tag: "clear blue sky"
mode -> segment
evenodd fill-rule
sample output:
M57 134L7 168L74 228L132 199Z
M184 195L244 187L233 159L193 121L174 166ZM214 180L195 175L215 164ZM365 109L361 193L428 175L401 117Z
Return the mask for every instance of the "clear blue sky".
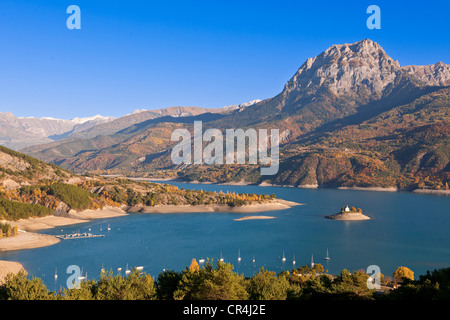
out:
M378 42L392 58L399 60L401 65L415 64L450 63L450 0L410 1L282 1L211 0L207 1L153 1L37 0L33 1L13 0L0 0L0 112L10 111L19 116L26 116L68 118L98 115L120 116L140 108L151 109L180 105L186 106L217 107L271 97L279 93L285 84L307 58L315 56L333 44L349 43L368 38ZM370 30L366 27L367 7L376 3L381 9L381 30ZM81 8L81 30L70 30L66 28L67 7L74 4Z

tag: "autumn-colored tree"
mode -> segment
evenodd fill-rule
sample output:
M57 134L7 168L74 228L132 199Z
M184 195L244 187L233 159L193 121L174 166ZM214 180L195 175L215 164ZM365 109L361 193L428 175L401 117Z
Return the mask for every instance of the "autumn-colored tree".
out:
M200 267L196 259L194 258L193 258L189 267L189 270L193 272L201 270L200 269Z
M412 280L414 280L414 272L410 269L406 267L400 266L394 271L393 276L393 280L398 283L403 282L403 280L404 278Z
M313 269L314 271L318 273L322 273L324 272L324 268L323 265L319 264L320 263L315 263Z

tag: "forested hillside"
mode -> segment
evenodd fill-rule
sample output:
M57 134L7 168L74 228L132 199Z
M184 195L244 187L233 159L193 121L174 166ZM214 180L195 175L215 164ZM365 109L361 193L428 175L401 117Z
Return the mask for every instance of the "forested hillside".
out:
M190 181L233 182L244 180L249 183L267 182L282 185L338 187L391 187L403 189L427 188L446 189L450 181L449 149L450 66L441 62L427 66L402 66L388 55L380 45L368 39L349 44L333 45L316 57L307 59L285 85L281 93L272 98L219 114L205 113L182 118L169 116L156 118L137 123L112 134L62 141L57 144L38 146L25 150L29 154L79 173L105 173L144 177L177 178ZM228 129L279 129L281 147L279 172L273 176L260 176L258 165L174 165L170 157L175 142L171 142L171 133L178 128L188 129L192 134L194 121L203 121L203 131L214 127L224 133Z

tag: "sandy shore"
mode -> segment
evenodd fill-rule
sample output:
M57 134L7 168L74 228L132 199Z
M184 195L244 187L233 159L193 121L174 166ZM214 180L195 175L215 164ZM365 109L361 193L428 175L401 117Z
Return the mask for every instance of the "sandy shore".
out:
M2 284L4 279L8 273L17 273L21 270L23 269L26 272L22 265L20 263L16 262L6 261L0 260L0 284Z
M19 227L19 233L17 236L9 237L4 237L0 239L0 251L8 251L15 250L30 249L47 246L57 243L60 241L57 237L31 232L34 231L87 222L93 219L116 217L126 215L126 212L120 208L108 207L103 209L93 210L87 210L79 212L72 210L67 214L63 216L51 216L23 219L16 221L7 221L10 225Z
M189 213L212 212L222 212L245 213L251 213L281 210L291 208L292 206L301 205L301 204L290 201L275 199L268 203L258 203L236 207L232 207L225 205L200 205L196 206L190 205L168 206L135 206L127 209L128 212L137 213Z
M380 191L395 192L399 191L398 188L394 187L390 187L386 188L382 187L339 187L336 189L345 190L352 190L371 191Z
M305 184L303 185L299 185L298 188L309 189L315 189L319 188L319 185L317 184Z
M240 218L234 219L234 221L238 221L253 220L271 219L275 219L275 217L271 216L245 216Z
M18 235L10 237L4 237L0 239L0 252L7 251L27 249L31 249L41 247L52 245L59 242L60 240L53 236L23 231L19 231Z
M116 207L106 207L102 209L92 210L86 210L79 212L78 212L74 210L69 211L68 216L69 219L89 220L103 218L107 218L123 216L127 215L126 211L122 208Z
M61 216L56 216L50 215L50 216L30 218L26 219L21 219L17 221L8 221L6 222L13 226L17 225L20 231L21 230L30 232L44 229L48 229L60 226L71 225L73 224L87 222L88 220L75 219ZM4 239L0 239L0 244L2 240Z
M70 210L68 214L62 215L53 215L42 217L23 219L16 221L6 221L13 226L18 225L19 230L30 231L34 231L62 226L77 224L87 222L93 219L116 217L126 215L126 212L120 208L112 207L106 207L106 208L95 210L85 210L77 213L75 210Z
M417 189L413 190L413 193L432 194L439 195L445 195L450 196L450 190L440 190L422 189Z
M258 186L265 187L269 187L276 186L271 183L264 181L265 182L260 182L262 183L258 184Z

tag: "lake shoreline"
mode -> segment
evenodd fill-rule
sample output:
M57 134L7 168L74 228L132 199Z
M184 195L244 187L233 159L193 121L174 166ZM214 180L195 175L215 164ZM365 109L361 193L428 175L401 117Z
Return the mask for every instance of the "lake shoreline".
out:
M8 223L12 226L18 226L19 230L19 234L15 236L0 238L0 252L28 249L31 249L48 246L58 243L60 239L54 236L36 233L36 231L77 224L84 223L97 219L119 217L128 215L128 213L185 213L214 212L251 213L280 210L287 209L300 204L290 201L278 199L274 199L266 203L258 203L236 207L231 207L227 205L213 205L195 206L191 205L165 206L138 206L106 207L102 209L92 210L84 210L79 212L72 210L65 214L57 215L51 215L43 217L33 217L16 221L2 221Z
M43 217L32 217L25 219L21 219L17 221L2 221L8 223L12 226L18 226L19 230L18 236L4 237L0 239L0 252L38 248L52 245L57 243L61 240L54 236L34 232L36 231L71 225L85 223L96 219L118 217L123 216L128 214L122 209L117 207L106 207L102 209L92 210L86 210L78 212L74 210L70 210L67 214L59 215L51 215Z
M16 274L20 271L23 270L26 274L26 271L23 266L23 265L17 262L10 261L0 260L0 284L3 284L5 277L10 273Z
M388 275L408 260L407 266L416 273L424 274L426 268L432 268L444 265L448 266L449 259L441 253L448 249L449 243L445 227L449 224L450 218L446 213L447 197L415 196L405 192L393 193L335 190L307 190L295 188L273 188L205 186L173 183L179 188L203 190L207 192L223 192L275 194L280 198L306 204L282 211L250 214L242 213L144 214L132 214L119 218L105 219L41 232L54 235L71 232L79 228L81 233L91 227L93 233L104 233L98 231L101 223L106 238L65 241L41 249L4 252L0 259L21 262L31 276L45 274L45 281L50 288L57 288L63 280L60 274L68 264L78 264L92 276L97 276L103 263L106 270L121 268L123 274L127 263L131 266L146 266L143 270L155 276L164 268L168 270L184 270L192 258L211 257L216 259L222 254L226 261L235 262L239 248L243 257L238 271L250 275L264 265L277 272L291 266L291 259L295 253L297 266L308 264L314 253L314 262L325 257L326 248L330 249L331 257L330 274L338 274L344 267L351 271L374 263L372 256L376 256L376 262ZM326 219L325 215L337 214L346 205L363 208L363 213L372 219L365 221L343 221ZM72 258L76 252L85 252L87 257L77 260ZM276 219L258 220L255 216L272 216ZM286 254L287 264L280 263L283 250ZM432 207L432 214L424 218L423 212ZM53 277L56 266L59 274L56 285ZM433 240L423 245L423 234ZM251 215L253 220L234 221ZM107 232L105 227L109 222L112 228L111 232ZM251 263L252 255L256 256L256 265ZM413 245L418 247L413 250L408 249ZM389 241L382 237L389 235ZM78 250L71 253L71 247ZM419 235L415 230L423 230ZM42 257L41 252L48 255ZM371 255L366 254L370 249Z
M303 189L317 189L321 188L324 189L347 190L369 191L384 192L408 192L422 194L428 194L450 196L450 190L424 189L402 189L395 187L382 187L378 186L368 187L360 187L356 186L350 187L343 186L337 187L332 187L315 184L296 185L278 184L274 184L267 182L255 183L247 182L244 180L237 182L209 182L211 181L201 182L196 180L192 181L187 181L175 178L156 178L134 177L129 177L123 176L123 178L140 181L152 181L160 183L167 182L173 182L193 184L221 185L238 186L249 186L272 187L300 188Z
M49 235L42 234L20 230L18 234L19 235L7 237L0 239L0 252L20 250L27 249L31 249L43 247L52 245L58 243L60 240L56 237Z
M132 213L159 213L163 214L168 213L191 213L214 212L243 213L253 213L271 211L282 210L290 208L293 206L302 205L302 204L290 201L279 199L275 199L268 202L262 203L255 203L247 205L233 207L226 205L184 205L148 206L140 205L128 207L125 211Z

